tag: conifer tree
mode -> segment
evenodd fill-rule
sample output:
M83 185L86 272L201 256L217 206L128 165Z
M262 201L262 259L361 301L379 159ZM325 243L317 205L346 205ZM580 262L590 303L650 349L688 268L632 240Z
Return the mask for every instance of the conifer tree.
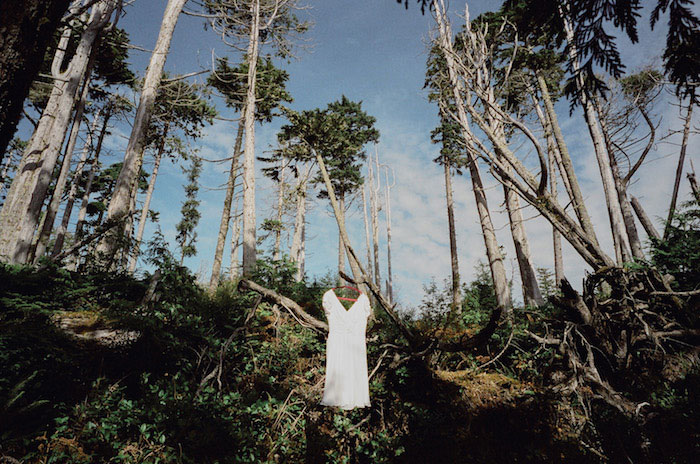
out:
M231 217L231 207L236 180L240 165L239 161L244 130L244 110L247 80L246 79L249 69L248 62L244 61L236 67L231 67L226 58L217 61L215 72L208 78L208 84L216 89L224 96L227 106L236 109L241 115L239 121L235 143L231 160L231 164L218 235L209 287L212 292L219 283L224 247ZM289 77L287 72L275 67L270 56L259 58L256 68L256 83L255 90L256 94L255 117L258 122L269 122L278 115L277 109L284 102L291 102L292 98L285 88L285 84Z
M182 204L181 212L182 216L181 220L176 226L177 233L176 242L181 251L181 255L180 264L182 265L185 257L194 256L196 253L196 246L197 236L196 229L201 215L198 209L200 202L197 198L199 187L198 181L202 167L202 160L198 157L193 155L191 166L187 169L182 169L187 175L188 184L184 186L186 199Z

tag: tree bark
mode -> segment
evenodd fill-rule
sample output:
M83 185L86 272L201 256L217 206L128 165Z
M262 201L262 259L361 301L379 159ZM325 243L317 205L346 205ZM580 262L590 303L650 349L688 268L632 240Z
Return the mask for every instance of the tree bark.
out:
M441 0L433 0L434 7L439 31L439 39L447 64L448 72L462 133L463 139L467 145L468 165L479 216L490 269L498 306L504 312L508 314L512 313L511 297L502 256L496 237L491 219L487 201L476 158L474 152L474 148L471 144L472 135L466 132L469 125L462 96L462 86L456 74L451 38L451 32L445 16L444 5Z
M690 127L690 123L692 118L692 110L694 105L692 99L688 104L686 115L684 122L683 136L674 184L669 211L663 235L664 240L667 238L675 211L676 203L683 170L684 161L686 154L688 140Z
M338 237L338 266L339 276L338 278L341 283L343 283L343 279L340 275L341 272L345 272L345 260L344 258L346 253L345 248L343 241L342 235L339 230ZM345 207L344 196L340 195L338 198L339 209L342 215L344 220Z
M281 256L281 243L282 221L284 205L285 183L286 166L282 164L279 176L278 188L277 218L276 217L277 222L276 227L278 227L275 231L275 239L273 253L273 260L278 261Z
M379 170L378 155L375 143L375 170L373 173L376 180L376 187L373 178L370 178L370 199L371 221L372 233L373 251L374 273L375 283L379 289L381 286L381 277L379 251L379 236L378 232L379 222L378 216L379 208L379 202L380 178Z
M548 165L550 184L550 192L554 200L557 201L557 185L556 166L557 162L555 158L555 143L551 134L551 131L548 130L549 126L545 127L545 134L547 141L549 156L548 161ZM552 231L552 236L554 263L555 279L556 285L559 286L561 281L565 278L563 267L563 260L561 244L561 237L558 231L553 226Z
M393 303L393 279L391 259L391 210L390 191L391 187L389 181L388 169L385 171L386 175L386 196L385 200L386 206L385 215L387 227L387 287L386 291L389 303ZM459 281L459 274L457 279Z
M40 70L46 50L61 22L62 17L69 7L71 0L9 0L0 2L0 110L0 165L9 143L12 139L21 116L24 102L29 92L31 84Z
M325 322L318 320L309 314L298 304L289 298L279 294L272 290L266 288L248 279L241 279L239 286L252 290L264 296L273 300L293 313L295 318L303 320L303 325L310 326L316 329L326 332L328 331L328 326Z
M290 257L296 266L295 281L300 282L303 278L303 243L305 223L306 203L306 195L307 181L311 171L311 166L308 166L303 173L299 175L299 179L296 188L296 210L294 231L290 253Z
M64 140L80 83L84 77L93 45L99 33L109 20L116 4L111 0L104 0L93 6L92 12L74 55L66 71L56 78L50 99L24 155L8 196L9 201L4 204L0 217L1 236L0 241L0 254L13 263L26 263L35 230L39 221L41 209L44 202L58 155Z
M231 237L230 244L230 267L229 272L231 281L233 281L239 276L239 266L240 260L239 256L240 244L240 229L241 219L238 208L238 202L236 202L236 206L234 211Z
M607 149L610 156L610 163L613 177L620 204L622 214L626 231L628 235L631 251L634 258L641 259L645 258L642 246L634 219L633 212L627 194L627 188L625 183L620 174L618 165L614 153L605 122L601 117L601 125L606 143Z
M229 175L220 224L211 276L209 286L209 291L212 292L217 288L220 278L224 247L231 217L231 205L235 188L235 182L238 170L241 147L243 136L243 120L239 121Z
M157 41L149 63L139 101L133 126L127 147L122 168L118 177L112 197L109 204L107 213L109 221L123 221L132 213L130 209L133 184L137 183L148 129L154 106L157 90L160 85L163 69L169 50L174 30L179 16L187 0L168 0ZM124 233L124 222L120 226L113 228L105 235L96 248L97 259L104 264L109 263L114 255L119 237Z
M538 306L545 303L540 291L534 267L532 263L529 245L524 227L520 203L517 193L504 183L504 190L506 206L509 218L509 222L520 273L524 304L527 306Z
M631 204L637 216L645 230L648 236L657 240L661 239L660 235L657 231L652 222L646 214L639 201L636 197L631 197Z
M361 287L364 292L368 293L366 285L362 283L364 281L363 276L365 275L357 258L352 251L350 241L346 231L344 214L336 197L330 178L326 169L325 164L321 156L315 149L311 148L312 152L315 154L318 165L325 183L329 198L339 230L339 233L347 254L349 263L354 279Z
M83 116L88 93L92 69L96 55L94 46L85 73L85 77L82 90L77 104L68 143L65 150L60 172L55 184L53 194L50 202L46 210L46 215L39 233L37 243L30 258L35 264L46 251L47 246L53 227L54 223L60 204L68 177L72 159L78 137ZM82 164L78 167L82 168Z
M246 96L244 118L245 142L243 172L243 254L242 271L244 276L249 276L256 263L256 221L255 198L255 125L256 70L259 46L260 8L259 0L251 1L250 10L251 17L249 41L246 57L248 61L247 92Z
M138 180L132 184L132 188L130 193L128 210L130 213L124 220L124 225L123 238L125 242L125 246L118 250L120 254L119 263L118 265L120 269L126 270L128 265L128 261L136 250L133 248L134 244L132 240L134 221L134 216L136 209L139 183ZM139 154L140 160L138 165L139 179L143 161L143 154Z
M98 163L104 139L107 133L108 125L109 120L112 114L111 108L108 105L104 118L93 157L84 192L75 230L75 237L78 238L82 233L82 228L84 224L87 211L87 207L89 203L89 197L91 193L92 184L98 167Z
M140 247L143 235L148 218L148 214L153 193L166 141L166 137L168 132L168 127L167 123L165 129L161 143L154 157L154 164L144 202L138 223L139 223L135 240L134 249L134 253L130 256L130 260L128 268L128 273L133 274L136 268Z
M363 185L362 191L363 211L364 224L365 230L366 250L367 268L370 273L373 271L372 256L372 250L370 234L369 222L369 218L367 210L367 199L366 190L367 186ZM371 166L371 162L368 165L368 177L370 176ZM373 279L372 274L369 278Z
M446 159L443 163L444 169L446 197L446 202L448 222L451 262L452 288L452 314L460 313L461 307L460 282L456 233L454 215L454 207L451 170L449 160Z

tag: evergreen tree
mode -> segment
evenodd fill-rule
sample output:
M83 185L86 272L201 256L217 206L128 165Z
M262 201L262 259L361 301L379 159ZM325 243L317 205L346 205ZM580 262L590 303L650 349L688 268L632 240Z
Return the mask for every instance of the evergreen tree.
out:
M177 233L176 241L181 251L181 255L180 264L182 265L185 257L196 255L196 250L195 245L197 238L196 228L201 215L197 208L201 202L197 198L197 194L199 190L199 185L198 181L202 167L202 160L198 157L193 155L191 167L182 170L187 174L188 183L185 187L185 193L186 199L182 204L181 212L182 214L182 219L176 226Z

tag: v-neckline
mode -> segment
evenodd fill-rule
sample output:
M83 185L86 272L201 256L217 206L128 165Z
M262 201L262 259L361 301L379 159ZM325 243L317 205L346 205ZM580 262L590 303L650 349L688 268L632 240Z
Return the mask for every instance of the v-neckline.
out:
M331 288L330 291L334 296L336 300L341 307L344 311L345 313L349 313L359 301L362 295L364 295L365 294L361 293L360 294L354 303L347 309L345 308L339 298Z

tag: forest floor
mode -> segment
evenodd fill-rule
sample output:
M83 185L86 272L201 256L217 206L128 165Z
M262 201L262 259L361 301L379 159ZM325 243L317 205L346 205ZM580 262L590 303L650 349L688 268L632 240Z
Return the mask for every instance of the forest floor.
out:
M698 450L700 371L688 361L674 381L659 390L652 408L657 414L642 426L599 401L559 393L542 381L548 368L540 353L535 356L515 352L487 369L477 369L479 353L465 355L470 367L456 370L452 361L428 360L385 348L399 337L388 321L378 316L369 331L368 366L377 370L370 380L371 407L345 411L319 406L323 377L325 335L302 327L283 310L227 285L208 296L182 267L165 272L157 301L140 307L148 283L127 276L71 273L54 267L41 271L13 266L2 267L0 303L0 455L27 463L178 462L186 463L267 462L446 463L527 462L693 462ZM319 318L323 316L316 302L327 283L296 284L268 276L258 279L293 297ZM245 317L257 304L256 312L246 325ZM522 341L518 349L529 352Z

